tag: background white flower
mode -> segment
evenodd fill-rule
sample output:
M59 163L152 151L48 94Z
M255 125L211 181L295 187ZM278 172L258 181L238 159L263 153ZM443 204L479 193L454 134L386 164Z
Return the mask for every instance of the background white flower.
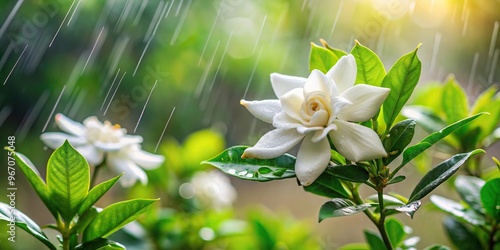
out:
M386 156L386 152L376 132L371 129L356 123L366 121L375 116L383 102L389 93L390 89L363 84L354 85L356 79L357 69L355 59L352 55L344 56L325 74L318 70L313 70L308 78L283 75L275 73L271 74L271 83L274 91L279 100L247 101L240 101L254 116L268 123L272 123L275 129L267 133L252 147L244 151L243 158L257 158L266 159L280 156L301 142L296 161L295 170L298 178L302 185L310 185L326 168L330 159L330 144L327 137L328 134L337 151L349 160L354 161L370 160Z
M118 173L125 173L120 179L120 183L124 186L131 186L138 180L143 184L147 184L147 178L146 173L140 168L152 169L157 167L162 164L164 160L163 156L149 153L141 150L140 144L143 140L142 136L132 135L127 134L126 129L122 128L118 125L112 125L109 121L101 122L94 116L85 119L82 124L74 121L61 114L57 114L55 118L57 126L66 133L58 132L51 132L45 133L40 136L41 140L49 147L53 149L57 148L63 144L65 140L69 141L75 149L85 157L89 164L95 167L103 162L105 157L107 165Z

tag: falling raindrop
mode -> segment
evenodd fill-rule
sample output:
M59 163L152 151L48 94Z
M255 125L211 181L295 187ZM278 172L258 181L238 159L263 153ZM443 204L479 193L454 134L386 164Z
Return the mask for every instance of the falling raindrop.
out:
M159 80L156 80L148 96L144 106L142 110L139 118L133 132L135 133L140 122L142 118L144 112L149 101L153 91L155 88L158 81Z
M42 134L45 131L52 117L55 110L58 105L61 98L66 88L66 85L64 85L62 89L52 110L49 116L48 117L46 122L42 130Z
M4 85L5 85L9 78L12 73L16 67L19 61L28 47L28 44L26 44L25 48L24 48L19 57L16 61L13 67L7 76L3 84Z
M17 13L17 12L24 1L25 0L19 0L15 5L0 28L0 38L1 38L7 29L13 19Z
M111 104L118 89L119 88L122 81L126 73L125 71L121 78L117 85L117 86L114 91L112 96L104 112L104 114L105 116Z
M156 153L161 141L163 137L167 127L175 111L176 107L174 107L165 125L163 130L157 143L154 151Z
M431 73L434 72L436 65L437 56L439 51L440 44L442 35L440 32L437 32L435 36L434 46L433 49L431 62L430 67L430 71Z
M67 12L64 17L56 32L53 37L49 45L49 47L51 47L61 28L66 19L72 8L76 0L73 0L73 1Z

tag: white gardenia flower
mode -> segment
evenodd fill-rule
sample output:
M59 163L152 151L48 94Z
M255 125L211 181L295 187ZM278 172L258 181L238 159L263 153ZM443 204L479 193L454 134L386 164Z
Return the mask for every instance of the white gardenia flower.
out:
M215 171L203 172L199 172L194 175L190 183L193 187L194 195L197 199L198 204L203 207L210 207L218 210L226 208L231 207L237 196L237 192L230 182L229 178L225 175L218 171L214 170Z
M297 157L295 171L300 183L305 186L310 185L326 169L331 157L329 141L326 135L329 135L337 151L349 160L356 162L364 160L370 160L386 156L386 152L377 133L371 129L356 123L366 121L374 117L389 93L390 89L363 84L354 85L357 73L356 59L351 55L344 56L325 74L318 70L313 70L307 79L300 77L283 75L275 73L271 74L271 83L278 100L248 101L244 100L240 101L254 116L268 123L272 123L275 129L267 133L252 147L245 150L242 158L255 158L266 159L278 157L291 149L301 142Z
M76 122L61 114L57 114L55 118L57 126L66 133L58 132L51 132L45 133L40 136L41 140L50 148L55 149L62 145L66 139L92 166L96 166L102 163L105 157L107 165L117 173L125 173L120 179L121 186L132 186L138 180L143 184L147 184L147 178L146 173L140 168L153 169L161 165L164 160L163 156L149 153L145 151L141 150L140 144L143 140L142 136L132 135L127 134L126 129L122 128L118 125L112 125L109 121L101 122L94 116L88 118L83 121L83 124Z

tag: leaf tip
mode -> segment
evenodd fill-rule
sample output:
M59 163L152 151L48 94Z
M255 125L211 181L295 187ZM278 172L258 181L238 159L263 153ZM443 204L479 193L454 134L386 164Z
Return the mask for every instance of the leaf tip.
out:
M471 156L478 155L476 154L486 153L486 151L482 149L477 149L471 152Z

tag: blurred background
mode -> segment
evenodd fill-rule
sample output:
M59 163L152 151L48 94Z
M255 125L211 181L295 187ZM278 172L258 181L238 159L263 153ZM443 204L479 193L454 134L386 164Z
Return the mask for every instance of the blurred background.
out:
M90 115L119 124L131 134L144 136L143 150L166 155L167 161L154 175L166 175L179 152L171 148L189 147L191 165L218 154L226 146L253 144L272 127L256 119L239 104L239 99L257 100L274 98L268 75L273 72L307 77L310 43L325 39L330 46L350 51L356 39L376 52L388 69L401 56L422 43L418 53L422 63L421 87L430 81L442 81L452 73L467 91L471 102L481 92L500 81L499 65L500 42L497 38L500 24L500 0L356 0L352 1L302 0L249 1L239 0L178 0L160 1L110 0L106 1L84 0L8 0L0 3L0 138L6 145L8 136L16 136L16 150L27 155L44 176L45 164L52 150L46 148L39 139L40 133L58 130L54 122L54 114L61 113L80 123ZM311 234L307 237L320 243L322 248L335 248L347 243L363 241L362 228L374 228L363 214L317 222L318 209L326 199L304 192L293 179L267 183L247 182L230 178L238 196L233 204L236 218L245 218L246 211L261 207L272 214L285 214L305 224ZM423 207L414 220L398 215L421 239L421 246L448 242L441 228L441 215ZM18 171L17 176L17 207L41 224L53 223L50 215ZM101 202L102 206L129 196L156 197L158 193L135 187L126 191L118 187ZM6 199L6 169L2 166L0 186L1 202ZM205 137L193 141L192 134L200 130L210 131L222 140ZM20 242L8 246L20 249L33 243L18 229ZM411 181L418 181L422 174L408 167L405 174ZM403 185L394 185L393 190L408 196L412 189ZM0 245L8 244L2 229ZM103 180L114 175L104 172Z

